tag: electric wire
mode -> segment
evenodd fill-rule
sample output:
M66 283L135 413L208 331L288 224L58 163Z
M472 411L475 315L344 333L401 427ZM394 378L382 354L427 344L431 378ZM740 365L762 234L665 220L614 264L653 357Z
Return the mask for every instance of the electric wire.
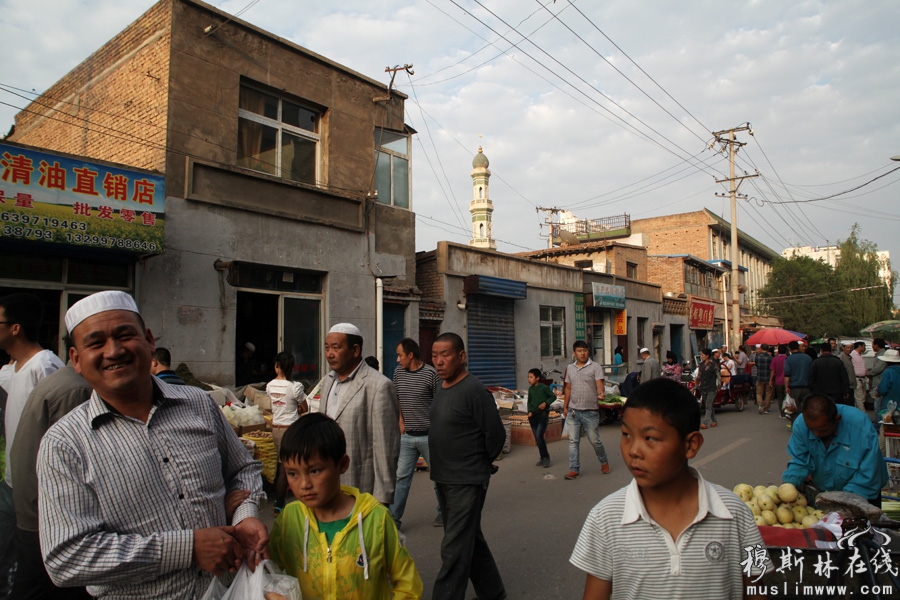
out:
M790 191L785 185L781 176L775 168L759 141L756 135L752 135L751 137L773 172L782 186L788 193L793 200L794 198ZM804 216L814 232L818 234L824 240L826 237L815 225L809 218L805 211L800 211L800 214ZM769 182L768 178L763 178L766 183L772 192L777 197L776 193ZM752 157L749 157L752 163ZM788 211L792 213L794 211Z
M452 185L451 185L436 145L430 131L427 119L423 116L423 122L430 141L435 154L435 158L440 168L448 187L451 191L449 195L445 191L444 195L462 226L465 220L462 216L462 210L459 206L459 204L455 197L451 203L450 198L452 195ZM410 84L415 104L421 108L415 89L410 80ZM437 173L434 171L434 167L424 150L424 144L420 141L422 147L430 166L437 177ZM443 184L439 182L442 192L444 192ZM410 78L408 72L406 77Z
M873 178L861 184L849 189L826 196L817 198L798 200L765 200L765 202L776 204L800 204L825 201L845 195L863 188L899 170L900 167L895 167L889 171ZM889 185L896 183L896 181L890 183Z
M446 70L459 65L490 47L497 47L495 43L488 41L485 45L453 64L416 78L416 84L421 87L439 84L452 80L478 69L504 55L507 51L502 51L489 59L465 71L442 80L424 83L420 80L426 79ZM461 26L468 29L464 24L429 0L426 0L427 3ZM540 8L535 10L519 22L517 27L522 25L541 10ZM532 35L548 24L553 19L548 19L529 34Z
M523 36L523 40L528 42L562 68L595 92L605 98L623 112L680 151L682 155L673 150L639 129L606 107L564 78L558 75L551 69L538 60L518 44L510 40L462 6L455 0L449 0L455 5L492 32L502 38L520 51L537 64L586 97L623 124L628 129L651 143L680 158L691 154L617 103L607 95L587 81L529 39ZM481 0L475 0L475 2L508 28L515 29L504 20L482 4ZM696 166L703 171L706 163L700 163L704 166Z
M262 0L252 0L249 4L239 11L233 15L231 15L223 22L217 25L211 26L209 30L204 32L204 38L210 35L220 28L233 20L238 18L248 10L260 2Z
M540 0L534 0L540 5L571 33L586 46L597 56L620 75L640 92L693 136L697 137L700 141L705 143L706 140L684 124L684 122L673 114L617 67L601 53L597 50L580 35L576 32L567 24L559 18L558 13L553 13L546 5L541 4ZM589 19L579 10L578 12L593 25L593 22ZM606 35L595 26L598 31L612 43ZM575 5L570 3L562 9ZM621 49L613 43L613 45L621 51ZM704 132L710 131L704 127ZM647 75L642 68L640 71ZM655 79L649 78L655 83ZM631 62L637 66L632 59Z
M686 108L679 102L661 85L651 76L618 45L601 29L574 4L573 0L568 0L570 5L589 23L620 52L639 70L674 102L705 131L709 132L711 129L705 125Z

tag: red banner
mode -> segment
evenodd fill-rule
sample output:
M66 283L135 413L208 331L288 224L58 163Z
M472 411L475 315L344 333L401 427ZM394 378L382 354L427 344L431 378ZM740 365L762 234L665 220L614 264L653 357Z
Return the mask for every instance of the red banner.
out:
M690 304L689 327L695 329L711 330L713 327L715 311L715 304L700 302L692 300Z

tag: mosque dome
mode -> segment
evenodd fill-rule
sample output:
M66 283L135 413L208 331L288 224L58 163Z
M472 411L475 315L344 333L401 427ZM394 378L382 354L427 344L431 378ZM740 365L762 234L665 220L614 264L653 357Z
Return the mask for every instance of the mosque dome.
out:
M472 164L473 168L488 168L489 164L489 160L483 153L482 147L479 146L478 151L473 160Z

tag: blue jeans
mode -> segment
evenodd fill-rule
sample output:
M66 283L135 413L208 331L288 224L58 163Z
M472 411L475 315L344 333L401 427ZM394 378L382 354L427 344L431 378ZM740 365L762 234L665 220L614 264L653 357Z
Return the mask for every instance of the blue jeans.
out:
M529 418L529 423L531 427L541 459L549 459L549 455L544 435L548 427L549 415L547 411L538 411Z
M397 476L393 503L389 506L389 510L394 519L399 523L403 516L418 458L421 453L430 469L431 465L428 441L428 436L413 436L403 433L401 440L397 471Z
M570 470L580 473L580 440L583 427L600 463L607 464L608 458L599 433L600 415L599 410L586 410L570 409L567 416L566 425L569 442L569 450Z

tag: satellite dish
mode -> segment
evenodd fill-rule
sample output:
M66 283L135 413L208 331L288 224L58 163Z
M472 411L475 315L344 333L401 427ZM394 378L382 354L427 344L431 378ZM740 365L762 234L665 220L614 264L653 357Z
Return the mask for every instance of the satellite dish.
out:
M561 242L567 245L579 245L580 241L575 234L569 231L565 230L560 230L559 235Z

